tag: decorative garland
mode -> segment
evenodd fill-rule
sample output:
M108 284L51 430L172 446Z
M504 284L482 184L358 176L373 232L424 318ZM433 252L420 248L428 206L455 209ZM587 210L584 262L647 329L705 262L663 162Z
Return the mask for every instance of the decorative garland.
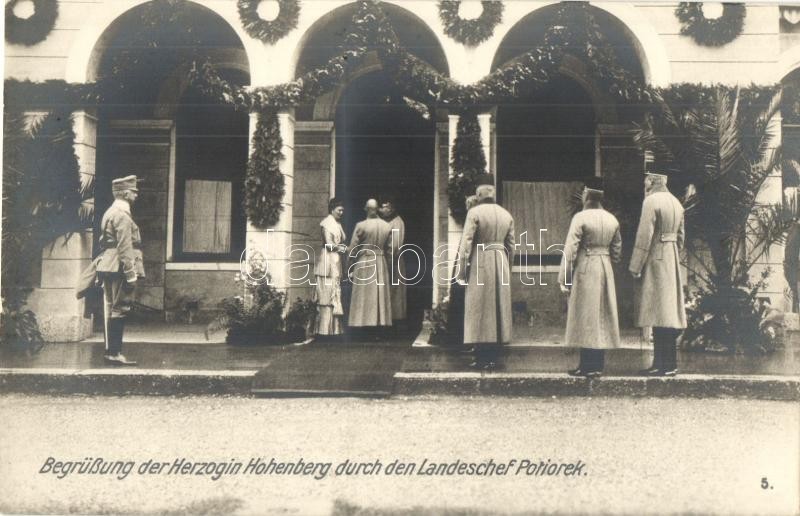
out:
M495 27L502 21L503 5L499 0L485 0L481 2L483 10L479 18L467 20L462 19L459 15L460 0L441 0L438 7L439 15L444 27L444 32L454 40L468 46L476 46L490 38L493 34Z
M449 205L452 216L459 224L463 224L466 216L466 198L474 194L477 186L486 172L486 160L481 141L479 123L475 112L461 114L458 121L451 163L454 173L449 179L447 190Z
M596 22L582 2L566 2L559 7L557 22L546 32L544 44L519 57L477 83L470 85L459 84L403 48L386 16L374 0L361 0L353 21L353 31L348 33L342 50L323 67L308 72L294 81L276 86L251 89L232 85L223 80L208 63L192 72L191 83L213 98L221 99L242 109L258 111L301 104L334 89L349 70L354 70L369 51L376 51L386 70L408 98L428 106L439 106L461 112L483 105L499 103L534 94L543 87L558 73L564 54L570 54L584 58L611 93L625 102L651 105L657 98L657 93L618 64L610 46L600 38Z
M279 220L283 208L281 204L285 191L285 182L279 167L280 162L284 157L281 151L282 143L276 111L261 113L253 137L253 150L247 165L247 173L245 181L245 209L248 219L256 228L265 229L274 226Z
M717 19L709 19L705 17L702 7L703 2L681 2L674 12L681 24L681 34L691 36L698 44L706 46L722 46L732 41L742 33L746 11L745 5L740 3L723 3L723 15Z
M244 30L252 37L258 39L268 44L273 44L284 37L298 26L300 6L298 0L276 0L279 6L279 14L274 20L268 21L261 18L256 10L263 0L238 0L238 11Z
M9 43L30 46L45 40L54 27L58 14L58 5L56 0L33 0L34 12L28 19L18 18L14 13L14 9L20 0L12 0L6 4L5 11L6 24L5 31L5 38Z
M389 74L409 99L429 107L445 107L456 113L464 113L480 109L484 106L509 101L519 97L532 95L545 86L558 72L563 56L567 53L583 57L612 93L625 101L650 105L658 95L617 63L613 51L599 37L599 31L593 17L582 3L566 3L559 6L556 23L546 32L544 44L521 56L476 84L464 85L455 82L403 48L387 17L375 0L361 0L341 51L322 67L308 72L294 81L276 86L253 89L234 85L221 78L210 64L206 63L191 71L190 76L191 84L210 97L230 104L237 108L265 114L271 125L263 125L254 137L254 151L249 163L246 184L246 212L256 227L269 227L279 220L283 191L283 178L278 169L281 148L275 113L276 108L292 106L311 101L320 95L335 89L349 71L356 69L368 52L375 51ZM51 87L75 88L68 95L77 100L108 100L103 92L115 90L107 84L96 83L95 88L55 83ZM11 87L15 94L53 101L36 88L31 89ZM463 205L463 195L451 195L462 198L453 205ZM466 189L473 190L475 185L470 182Z

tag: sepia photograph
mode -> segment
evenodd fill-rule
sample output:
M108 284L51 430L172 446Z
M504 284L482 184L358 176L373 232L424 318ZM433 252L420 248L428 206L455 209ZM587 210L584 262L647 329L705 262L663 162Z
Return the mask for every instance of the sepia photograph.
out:
M800 515L800 3L762 1L725 3L639 0L4 0L0 362L0 513L48 515L318 515L353 516L585 514Z

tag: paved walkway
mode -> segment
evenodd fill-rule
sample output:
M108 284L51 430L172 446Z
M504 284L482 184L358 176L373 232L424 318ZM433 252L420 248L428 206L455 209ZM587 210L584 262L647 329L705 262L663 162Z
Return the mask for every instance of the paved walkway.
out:
M697 396L738 395L774 399L800 399L800 335L794 334L784 349L766 356L732 356L680 351L678 380L636 378L636 372L649 364L651 351L644 349L619 349L608 352L604 378L591 382L566 376L565 371L577 364L577 349L549 346L517 346L506 348L500 370L488 373L471 371L469 354L438 347L415 347L416 333L395 334L381 341L361 338L290 346L230 346L219 343L139 342L125 342L125 355L139 362L139 368L117 368L104 365L102 342L48 344L35 356L0 350L0 390L21 392L125 394L251 394L272 396L438 394L596 395L666 395Z

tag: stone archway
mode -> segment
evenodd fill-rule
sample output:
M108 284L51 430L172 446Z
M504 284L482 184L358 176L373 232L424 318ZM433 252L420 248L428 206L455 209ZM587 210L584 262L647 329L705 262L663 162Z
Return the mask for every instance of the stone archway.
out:
M530 327L522 321L540 321L534 328L541 329L542 325L561 329L566 312L557 282L561 250L573 211L577 206L574 197L587 179L596 176L616 183L627 177L630 185L639 185L644 163L630 137L632 112L616 100L580 56L566 55L558 72L546 86L532 94L495 107L495 145L498 194L501 203L515 216L517 233L527 232L526 245L534 244L533 251L520 251L516 261L512 293L517 313L515 330L522 341ZM496 69L541 43L547 28L552 25L557 6L548 6L537 10L523 18L506 34L495 55L492 67ZM644 66L633 42L618 19L597 8L589 7L609 45L613 48L619 63L641 81L645 80ZM627 278L618 278L621 322L626 325L630 298ZM636 202L637 192L629 202Z
M335 89L317 98L310 104L296 107L293 210L294 244L318 246L317 224L326 214L327 199L332 196L342 197L346 204L345 227L349 238L356 221L363 218L363 205L367 198L392 196L406 224L406 243L417 246L425 259L420 285L408 288L409 316L414 326L421 322L423 310L430 306L432 298L432 256L438 220L434 213L439 165L437 158L436 113L427 113L425 119L405 102L401 88L396 86L375 52L369 52L357 69L350 72ZM412 13L393 4L383 4L383 8L393 25L402 45L443 73L448 73L446 57L433 32ZM300 50L296 74L301 74L327 61L340 44L355 11L354 4L334 10L305 39L306 46ZM297 295L310 295L310 288L297 286ZM407 261L410 276L416 274L418 266Z
M157 23L143 36L142 24L153 16L153 4L146 3L126 11L109 25L93 55L89 73L102 82L113 76L114 93L97 106L96 189L96 226L110 201L110 182L113 178L133 173L143 179L140 198L133 210L142 233L146 278L137 293L139 303L149 308L153 318L176 320L188 310L210 315L223 297L235 294L235 287L225 269L235 267L246 243L246 219L243 209L243 187L249 140L249 116L225 104L210 101L187 88L186 73L195 60L208 59L217 66L226 79L241 85L250 83L248 54L241 39L224 18L206 7L190 2L166 17L156 16ZM185 41L182 36L190 27L197 40ZM154 38L154 49L142 44L142 38Z

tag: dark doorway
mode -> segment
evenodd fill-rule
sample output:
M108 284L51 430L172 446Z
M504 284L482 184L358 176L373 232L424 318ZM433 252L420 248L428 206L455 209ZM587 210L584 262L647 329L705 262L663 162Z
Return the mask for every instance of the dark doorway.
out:
M336 193L345 203L344 227L349 240L356 223L364 218L363 206L369 198L391 197L405 223L405 244L417 246L424 260L419 264L411 253L405 253L407 276L421 279L418 284L407 286L408 320L410 327L420 326L424 309L430 307L432 298L433 208L435 129L434 124L406 105L398 89L384 72L373 72L355 79L345 90L338 102L335 121L336 135Z

